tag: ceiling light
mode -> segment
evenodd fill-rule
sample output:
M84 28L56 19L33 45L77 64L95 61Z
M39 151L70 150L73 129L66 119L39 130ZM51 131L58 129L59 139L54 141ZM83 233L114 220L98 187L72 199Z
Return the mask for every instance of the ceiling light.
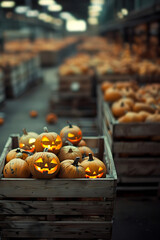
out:
M128 15L128 10L124 8L122 9L121 10L121 11L124 16Z
M52 5L56 2L53 0L39 0L38 3L39 5L44 6Z
M98 19L96 18L91 17L89 18L88 19L88 23L91 25L98 25Z
M40 13L36 10L28 10L26 14L27 17L37 17L39 14Z
M13 8L15 6L15 2L13 1L2 1L1 3L1 7L4 8Z
M62 6L58 4L55 4L48 6L48 11L57 12L61 11L62 10Z
M18 6L15 8L15 12L19 14L22 14L27 12L28 9L29 11L29 7L25 6Z
M92 5L88 7L89 11L93 11L91 10L96 11L102 11L102 6L100 5Z
M60 15L61 18L65 20L69 20L70 18L70 20L73 19L71 20L75 19L73 15L68 12L61 12Z
M103 5L105 2L105 0L92 0L90 1L92 4L96 4Z
M68 20L66 26L66 30L70 32L82 32L86 31L87 27L86 21L82 20L77 20L73 19L75 20Z
M100 15L100 12L94 11L89 11L89 16L94 17L96 17Z

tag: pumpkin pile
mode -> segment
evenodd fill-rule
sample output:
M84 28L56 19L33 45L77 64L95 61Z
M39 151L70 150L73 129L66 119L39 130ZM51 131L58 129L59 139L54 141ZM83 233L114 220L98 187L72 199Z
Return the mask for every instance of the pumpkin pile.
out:
M39 179L51 179L56 177L61 178L101 178L106 176L107 169L104 163L99 159L95 157L93 151L88 147L86 143L82 138L82 131L78 126L68 123L68 126L66 126L61 130L59 135L55 132L48 132L48 130L45 126L43 133L39 134L32 132L27 132L26 129L23 129L23 134L19 140L19 148L13 149L9 151L6 157L6 163L3 170L3 174L5 178L27 178L31 177Z
M128 82L119 82L115 83L107 82L103 82L101 85L101 89L103 93L104 100L108 102L111 106L111 110L114 116L120 123L141 122L160 122L160 85L159 83L153 84L148 84L144 86L139 87L136 82L132 81Z

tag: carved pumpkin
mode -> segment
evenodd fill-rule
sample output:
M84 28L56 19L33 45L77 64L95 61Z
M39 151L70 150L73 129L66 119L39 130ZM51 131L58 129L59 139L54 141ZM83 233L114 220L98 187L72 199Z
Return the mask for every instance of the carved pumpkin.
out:
M63 143L68 140L70 142L74 145L76 145L81 141L82 137L82 133L81 129L77 126L75 125L71 125L73 124L69 123L69 126L64 127L61 131L60 134Z
M58 157L60 161L61 162L67 159L73 160L77 157L81 158L80 159L79 162L83 161L82 160L82 155L80 151L77 147L73 146L65 146L61 148L59 154L58 152Z
M46 118L46 122L50 124L53 124L57 123L58 117L57 119L57 115L53 113L48 113L50 114L47 114Z
M30 171L27 163L23 160L18 158L15 158L11 160L4 166L3 173L4 177L7 178L28 178L30 175Z
M38 152L34 154L34 155L27 158L26 160L27 164L28 162L29 168L34 178L42 179L50 179L55 177L59 171L60 167L60 163L58 158L54 153L48 152Z
M41 133L37 138L35 144L35 148L37 152L44 152L42 151L46 148L48 148L48 151L57 154L62 146L62 142L61 138L57 133L53 132L48 132L48 129L46 128L44 128L44 133Z
M86 146L87 146L87 142L86 144L85 140L82 139L78 144L77 147Z
M108 88L104 93L104 100L109 102L113 102L119 100L122 96L122 94L119 89L117 89L113 87L114 88Z
M82 155L82 158L84 158L90 155L88 154L91 153L94 157L94 154L92 150L88 147L86 146L81 146L83 147L79 147L79 149Z
M27 152L25 151L22 150L24 149L17 148L16 149L12 149L11 152L10 150L6 156L6 163L7 163L11 160L15 158L19 158L25 160L28 156Z
M23 129L23 133L24 133L19 140L19 146L20 148L32 153L35 152L35 143L36 139L38 136L38 134L34 132L27 132L26 129Z
M111 110L113 114L116 118L123 116L126 112L130 111L131 109L130 105L122 101L116 101L118 102L114 102L112 105Z
M84 168L85 170L85 177L88 178L93 179L98 178L102 178L106 176L107 169L106 168L105 164L99 159L95 157L94 158L90 152L89 157L84 158L84 162L83 160L81 164Z
M65 160L62 162L61 161L61 165L58 177L61 178L85 178L85 171L81 164L79 162L80 158L77 157L75 160L69 160L71 159Z

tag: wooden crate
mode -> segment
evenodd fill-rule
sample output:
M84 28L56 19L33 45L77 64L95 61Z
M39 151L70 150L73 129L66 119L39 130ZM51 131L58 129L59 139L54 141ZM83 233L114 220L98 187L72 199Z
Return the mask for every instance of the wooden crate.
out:
M5 91L4 80L4 76L2 71L0 68L0 106L3 105L3 104L5 100Z
M83 95L83 91L82 93L69 93L71 94L66 93L62 93L53 91L50 98L50 109L59 116L68 117L70 116L75 117L95 117L96 115L96 102L95 98L93 98Z
M136 80L137 78L137 76L136 75L132 75L122 74L123 75L117 74L111 74L101 75L97 73L96 74L97 82L100 83L101 83L105 81L117 82L118 81L125 81Z
M78 74L80 75L63 76L59 75L59 89L60 93L71 93L75 94L76 97L77 93L87 97L92 96L93 88L93 76L94 74L92 70L91 70L89 74L83 74L85 75Z
M49 51L45 50L47 51L41 51L39 52L41 67L45 67L54 66L60 64L62 55L61 52L62 51L51 51L47 50Z
M6 144L0 160L0 170L1 174L0 185L0 226L2 239L5 238L20 238L24 239L27 238L31 239L36 238L38 239L43 238L47 239L52 238L57 239L61 238L66 239L103 239L110 240L112 235L113 213L116 190L116 186L117 178L112 156L110 149L106 142L106 138L102 137L90 137L84 138L90 148L91 147L99 158L103 160L108 169L106 178L92 179L63 179L41 180L31 178L29 179L11 179L3 178L2 171L5 161L5 157L9 150L18 146L18 136L11 136L8 140Z
M100 115L98 119L99 123L99 127L103 135L106 136L112 150L113 155L118 177L119 184L122 183L128 183L132 185L127 189L135 189L135 185L136 184L139 184L139 188L136 186L137 189L142 189L144 184L148 183L148 186L144 186L144 189L150 189L155 188L159 189L160 177L160 141L153 141L152 137L160 136L160 123L132 123L126 124L122 123L118 123L112 114L109 104L103 100L102 93L99 87L98 94L98 102L100 109L97 111Z

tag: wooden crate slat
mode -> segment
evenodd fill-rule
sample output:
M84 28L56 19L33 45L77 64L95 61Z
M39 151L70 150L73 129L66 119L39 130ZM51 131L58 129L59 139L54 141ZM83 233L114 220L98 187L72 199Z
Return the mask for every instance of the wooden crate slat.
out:
M72 221L61 221L49 222L42 221L38 222L34 221L36 222L0 222L0 226L3 226L2 237L12 237L20 238L24 237L33 238L49 238L47 237L56 238L63 238L63 237L71 239L74 238L87 239L91 238L92 239L100 238L111 239L111 236L112 222L102 222L76 221L78 222Z
M113 198L114 189L113 178L109 178L109 176L107 176L107 178L93 180L83 179L71 179L67 180L63 179L43 180L31 179L18 179L12 178L8 179L6 178L2 178L0 182L0 197L4 198L5 197L47 197L84 197L100 197Z
M148 154L155 155L159 154L160 156L160 143L156 142L142 141L126 142L122 141L118 142L115 141L112 147L114 155L115 154L123 153L134 154Z
M104 215L110 218L112 217L113 205L111 201L99 201L95 199L95 201L63 201L25 201L5 200L0 200L0 215L28 215L56 215L83 216L87 216Z

